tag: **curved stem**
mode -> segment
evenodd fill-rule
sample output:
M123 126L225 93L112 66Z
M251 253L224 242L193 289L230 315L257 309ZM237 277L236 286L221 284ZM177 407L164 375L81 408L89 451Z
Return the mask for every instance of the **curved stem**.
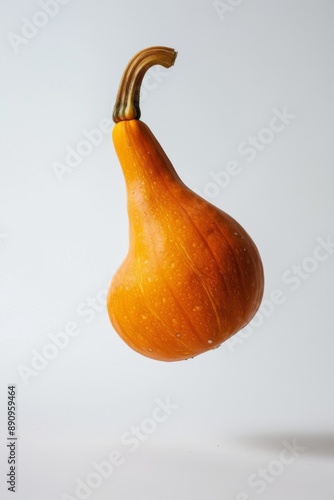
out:
M125 120L139 119L141 114L139 105L140 97L140 89L143 78L149 68L157 64L161 65L166 68L172 67L176 58L177 53L174 49L160 46L156 46L144 49L136 54L129 62L123 74L120 84L113 112L113 119L115 123Z

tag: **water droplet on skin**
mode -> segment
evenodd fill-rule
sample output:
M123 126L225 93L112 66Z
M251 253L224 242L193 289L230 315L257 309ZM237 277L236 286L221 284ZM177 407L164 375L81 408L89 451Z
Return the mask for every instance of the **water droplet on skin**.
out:
M212 344L213 340L209 339L208 342L210 344Z
M243 251L247 251L247 249L245 248L243 248Z
M179 337L177 338L181 337L181 333L179 331L177 334L176 332L176 337Z

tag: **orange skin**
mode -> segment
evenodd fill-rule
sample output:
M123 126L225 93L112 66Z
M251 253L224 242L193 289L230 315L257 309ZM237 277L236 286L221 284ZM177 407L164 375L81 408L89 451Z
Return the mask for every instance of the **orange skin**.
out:
M177 361L193 357L218 346L245 326L253 318L259 307L263 296L264 278L261 259L255 244L245 230L231 217L190 190L180 179L162 148L148 127L139 119L122 120L113 127L113 142L125 177L128 201L129 229L129 250L127 256L111 282L107 302L110 319L115 330L130 347L144 356L164 361Z

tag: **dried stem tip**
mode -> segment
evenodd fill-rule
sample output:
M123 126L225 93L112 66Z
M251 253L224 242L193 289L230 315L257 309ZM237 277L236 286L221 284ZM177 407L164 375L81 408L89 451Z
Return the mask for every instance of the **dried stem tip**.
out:
M156 46L144 49L136 54L129 62L123 74L120 84L113 112L113 119L115 123L125 120L139 119L141 114L139 105L140 95L140 89L143 78L147 70L151 67L158 64L166 68L170 67L174 64L177 54L175 50L171 48L160 46Z

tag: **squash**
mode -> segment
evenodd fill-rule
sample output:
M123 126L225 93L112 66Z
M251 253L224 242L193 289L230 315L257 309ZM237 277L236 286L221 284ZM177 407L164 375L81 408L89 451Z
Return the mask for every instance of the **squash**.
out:
M167 68L174 64L176 53L173 49L162 47L151 47L140 52L131 60L124 73L115 105L113 117L115 123L112 134L113 142L125 178L129 224L129 250L125 259L111 281L107 299L107 307L112 325L121 338L134 350L147 357L163 361L176 361L188 359L215 348L245 326L251 320L258 309L263 295L264 283L263 267L259 253L254 243L243 227L231 217L189 189L181 180L161 146L147 125L140 120L139 96L141 80L148 68L157 63Z

